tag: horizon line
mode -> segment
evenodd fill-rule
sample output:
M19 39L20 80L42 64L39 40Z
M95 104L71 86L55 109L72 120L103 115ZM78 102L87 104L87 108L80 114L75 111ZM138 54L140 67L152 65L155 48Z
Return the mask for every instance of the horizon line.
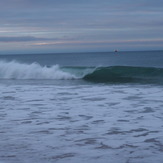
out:
M1 55L38 55L42 54L40 55L51 54L71 54L78 53L76 54L87 53L115 53L115 52L115 50L111 51L91 51L79 52L75 51L77 52L73 51L75 52L45 52L37 53L39 52L35 53L10 53L0 54ZM121 51L117 49L118 51L116 53L127 52L142 52L157 51L163 51L163 49L161 50L123 50Z

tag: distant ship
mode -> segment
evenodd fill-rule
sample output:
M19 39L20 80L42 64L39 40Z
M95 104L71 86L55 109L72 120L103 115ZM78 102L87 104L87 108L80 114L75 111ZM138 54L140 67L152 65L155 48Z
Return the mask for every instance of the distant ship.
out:
M114 52L118 52L117 48L115 51L114 49Z

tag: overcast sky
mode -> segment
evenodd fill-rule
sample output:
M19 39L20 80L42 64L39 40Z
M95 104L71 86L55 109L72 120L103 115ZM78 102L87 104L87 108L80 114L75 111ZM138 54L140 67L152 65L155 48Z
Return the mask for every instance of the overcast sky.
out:
M113 51L114 49L123 50L163 50L163 0L0 0L0 54L19 53L35 53L70 52Z

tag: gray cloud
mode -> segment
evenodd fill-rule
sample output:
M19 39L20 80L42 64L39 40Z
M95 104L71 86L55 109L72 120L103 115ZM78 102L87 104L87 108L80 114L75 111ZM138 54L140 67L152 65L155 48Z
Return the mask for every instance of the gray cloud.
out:
M45 41L54 40L56 39L43 38L39 38L31 36L22 36L20 37L0 37L0 42L21 42L36 41Z

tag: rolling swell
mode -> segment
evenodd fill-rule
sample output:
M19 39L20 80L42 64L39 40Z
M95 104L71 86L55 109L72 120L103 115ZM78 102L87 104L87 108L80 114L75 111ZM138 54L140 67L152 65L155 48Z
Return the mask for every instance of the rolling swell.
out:
M113 66L109 67L100 67L98 68L94 71L93 72L86 75L82 78L88 81L97 82L102 82L107 83L105 82L118 83L157 83L162 84L163 82L163 68L144 67L140 67L122 66Z

